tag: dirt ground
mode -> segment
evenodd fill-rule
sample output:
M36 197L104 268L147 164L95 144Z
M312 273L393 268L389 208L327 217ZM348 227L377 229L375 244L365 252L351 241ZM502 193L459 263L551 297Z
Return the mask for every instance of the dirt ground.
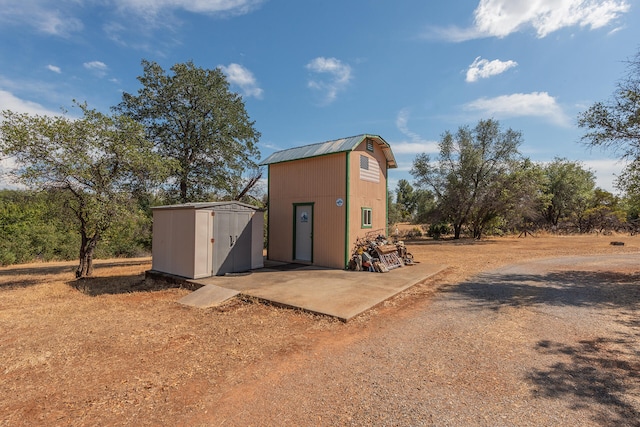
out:
M289 376L318 361L318 372L331 372L332 377L324 379L331 396L309 400L322 387L316 375L292 388L300 402L347 401L358 394L357 383L336 380L346 370L377 381L366 390L386 390L383 383L396 381L395 370L407 371L407 366L376 366L375 376L367 364L391 351L383 344L393 342L394 357L418 359L417 353L433 351L394 338L394 327L413 325L411 340L418 342L431 321L435 324L434 301L453 289L477 292L477 287L462 285L483 272L536 259L599 254L640 254L640 237L588 235L490 238L482 241L413 241L406 244L416 260L448 266L444 271L346 324L321 316L265 305L256 301L236 299L220 307L203 310L184 307L175 302L190 291L183 289L163 289L144 281L144 271L150 268L150 259L98 261L94 279L74 280L75 263L32 264L0 268L0 426L41 425L275 425L275 419L246 408L260 408L272 385L285 384ZM505 403L515 393L558 414L554 399L564 399L560 390L556 396L539 396L534 381L543 382L552 372L539 367L528 380L533 386L516 390L508 381L495 385L500 362L525 356L514 353L512 343L522 338L522 322L515 322L513 317L492 317L502 296L488 297L479 309L484 318L456 316L456 321L467 327L462 335L449 336L444 324L429 329L431 336L460 346L446 350L460 353L455 366L443 364L426 368L448 393L446 399L463 401L470 391L492 388L503 394ZM640 412L638 309L640 305L638 271L607 272L612 283L624 276L628 302L608 307L626 319L633 350L617 358L615 367L602 362L580 368L601 370L605 377L622 369L634 386L624 388L629 396L610 395L627 403L616 420L628 425L639 425L636 417ZM359 415L333 414L334 418L306 419L308 425L352 424L403 425L397 419L385 419L375 405ZM557 341L537 342L541 360L553 353L561 364L580 346L605 347L621 355L620 343L577 339L571 348L560 348ZM487 407L486 426L504 418L504 425L528 425L503 417L499 409ZM450 424L452 419L415 418L412 425ZM538 308L518 311L518 304L507 306L500 314L532 315ZM283 412L269 399L269 414ZM557 319L567 307L558 307L550 316ZM607 422L588 418L575 418L596 425ZM563 329L564 322L544 324L553 329ZM477 419L457 418L471 424L484 424ZM489 342L496 344L485 351L475 351ZM468 374L463 378L446 374L454 371ZM562 416L554 424L571 424ZM623 247L609 244L613 240L625 243ZM336 361L333 355L351 355ZM292 406L291 401L282 400L282 405ZM290 422L300 425L301 417ZM445 307L455 312L455 304ZM577 403L586 405L588 397ZM473 328L482 323L482 331Z

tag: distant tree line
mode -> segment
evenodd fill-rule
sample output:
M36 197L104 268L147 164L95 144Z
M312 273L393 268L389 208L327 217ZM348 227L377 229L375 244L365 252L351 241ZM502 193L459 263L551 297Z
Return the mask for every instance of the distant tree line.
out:
M416 178L415 188L406 180L400 180L390 200L389 223L406 222L426 227L418 233L437 238L447 234L454 238L471 237L479 239L483 236L511 234L526 235L541 231L557 233L581 233L636 232L638 227L638 208L629 197L615 195L596 187L593 173L585 168L578 162L558 158L549 163L535 163L525 158L513 163L512 168L486 178L485 182L472 183L464 188L450 177L446 186L438 193L433 189L427 189L423 182ZM419 155L414 164L413 172L416 177L422 176L425 158Z
M81 238L77 230L78 226L76 218L67 214L69 201L64 194L47 191L19 190L0 190L0 261L0 265L6 265L38 261L48 261L77 259ZM130 257L145 256L149 254L151 246L151 220L150 211L139 204L128 215L116 217L112 227L101 237L100 244L96 247L95 254L96 258Z

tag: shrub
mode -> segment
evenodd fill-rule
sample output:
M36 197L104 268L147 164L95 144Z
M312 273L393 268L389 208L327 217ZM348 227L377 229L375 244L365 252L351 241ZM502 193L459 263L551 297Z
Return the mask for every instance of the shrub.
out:
M441 222L439 223L435 223L430 225L426 235L435 239L439 239L442 235L446 235L451 233L451 229L448 223Z

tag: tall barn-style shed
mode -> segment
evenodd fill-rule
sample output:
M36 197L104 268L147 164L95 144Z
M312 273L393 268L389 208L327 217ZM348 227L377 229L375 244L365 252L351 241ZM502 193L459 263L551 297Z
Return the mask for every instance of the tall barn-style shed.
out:
M178 205L160 206L153 209L152 270L194 279L229 273L241 272L263 267L263 234L264 220L263 211L255 207L238 202L213 202L211 203L191 203Z
M387 169L398 167L389 144L378 135L361 134L357 136L293 148L273 153L260 164L268 166L268 259L277 261L305 263L336 268L344 268L348 262L357 238L364 237L368 232L381 229L386 233L388 210Z

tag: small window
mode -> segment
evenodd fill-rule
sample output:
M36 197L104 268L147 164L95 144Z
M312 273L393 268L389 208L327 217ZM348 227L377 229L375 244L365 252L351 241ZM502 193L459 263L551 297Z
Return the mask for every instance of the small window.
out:
M370 208L362 208L362 228L371 228L372 226L372 209Z
M374 148L373 141L371 140L367 140L366 143L366 149L371 152L374 152Z

